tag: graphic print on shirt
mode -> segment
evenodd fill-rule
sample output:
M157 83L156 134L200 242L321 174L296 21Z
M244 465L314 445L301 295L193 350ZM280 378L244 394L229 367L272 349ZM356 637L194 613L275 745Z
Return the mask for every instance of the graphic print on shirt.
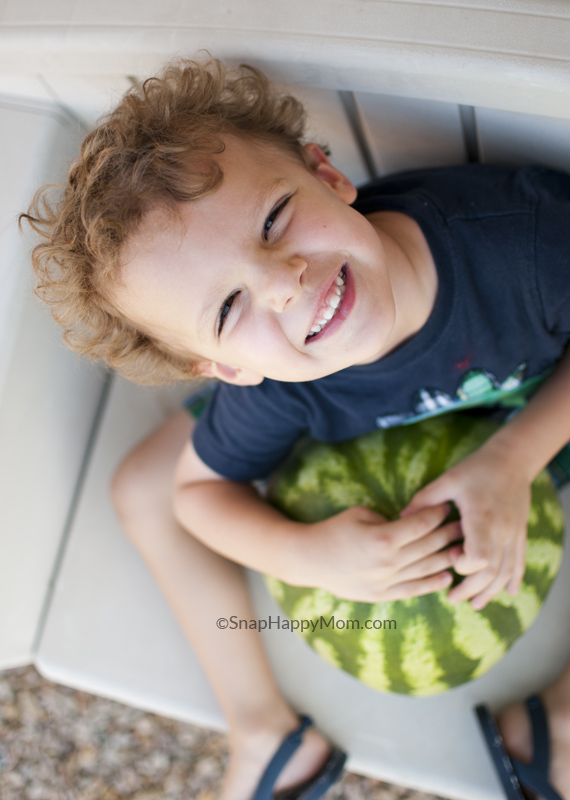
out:
M376 423L377 427L384 428L408 424L433 416L456 410L465 410L472 407L491 406L515 410L523 407L529 398L551 372L551 368L538 375L524 380L527 367L526 362L522 362L502 383L490 372L480 369L469 370L463 377L454 396L433 388L422 388L415 392L412 403L414 411L377 416Z

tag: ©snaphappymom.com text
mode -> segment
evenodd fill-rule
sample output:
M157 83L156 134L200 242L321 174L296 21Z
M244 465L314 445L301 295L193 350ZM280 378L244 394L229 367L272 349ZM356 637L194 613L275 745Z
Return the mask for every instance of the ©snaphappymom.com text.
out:
M221 629L235 630L242 629L252 629L261 631L274 629L304 632L308 631L315 632L319 630L366 630L397 629L397 624L395 619L370 619L364 620L339 618L332 615L328 617L322 616L312 619L291 619L279 616L257 619L240 619L234 615L228 618L222 617L216 621L216 626Z

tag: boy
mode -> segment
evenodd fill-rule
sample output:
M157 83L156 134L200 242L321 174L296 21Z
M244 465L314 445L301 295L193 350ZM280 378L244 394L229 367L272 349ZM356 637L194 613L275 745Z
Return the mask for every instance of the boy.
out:
M213 621L228 612L252 617L237 561L295 584L321 586L347 598L373 602L431 592L451 584L450 566L467 577L449 596L481 607L505 586L516 593L522 577L531 480L570 438L569 389L570 284L567 258L559 238L568 214L569 179L547 171L509 172L463 168L400 176L364 190L355 207L356 191L316 144L302 145L303 113L296 100L274 96L263 77L251 69L229 76L218 63L176 65L129 96L86 140L59 209L36 205L29 220L46 237L33 256L41 288L72 346L146 382L203 375L222 381L190 441L191 420L179 413L131 454L118 471L112 492L123 525L149 564L203 662L230 725L231 758L223 797L248 800L279 741L299 724L272 681L255 632L241 632L234 642L214 634ZM530 403L483 447L417 495L400 520L390 523L360 507L311 526L288 521L261 500L249 481L266 476L302 434L331 441L454 407L511 401L543 380L556 367ZM311 729L277 781L277 789L312 780L311 797L319 797L338 773L339 756ZM451 499L459 507L462 522L444 525ZM471 391L474 371L489 384L485 393ZM210 610L201 620L191 613L199 605Z

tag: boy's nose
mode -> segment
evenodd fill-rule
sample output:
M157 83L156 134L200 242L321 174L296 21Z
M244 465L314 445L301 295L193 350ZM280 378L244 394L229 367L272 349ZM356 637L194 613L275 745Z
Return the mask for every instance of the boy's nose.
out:
M274 312L280 313L298 298L302 291L302 276L308 264L300 257L296 256L287 260L280 260L265 267L264 282L266 301Z

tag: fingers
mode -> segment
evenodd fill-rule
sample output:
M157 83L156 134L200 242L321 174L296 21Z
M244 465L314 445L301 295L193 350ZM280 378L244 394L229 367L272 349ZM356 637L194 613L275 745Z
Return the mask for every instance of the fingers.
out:
M486 569L478 572L465 578L460 584L452 589L447 597L452 604L457 604L465 600L471 600L471 604L474 608L479 609L483 608L494 595L503 589L508 580L501 570L497 576L491 569Z
M445 572L422 579L406 581L395 585L391 587L383 594L386 601L405 599L432 593L448 588L451 584L453 579L451 573Z
M524 575L526 550L526 540L519 537L514 546L504 553L503 560L497 574L482 591L476 594L471 601L472 606L477 609L482 609L501 591L506 588L509 593L513 595L517 593Z
M516 595L523 581L526 565L527 537L523 536L517 540L515 551L513 574L507 586L507 591L512 595Z
M436 529L419 539L407 545L402 552L402 568L409 568L416 564L431 563L430 559L436 556L436 563L441 563L439 569L443 570L453 566L463 550L460 544L454 548L448 548L453 543L458 543L462 538L461 526L459 522L454 522ZM435 572L437 568L429 572L419 572L413 577L418 577Z
M487 584L483 590L472 596L471 603L472 607L478 610L483 609L494 596L504 589L508 582L509 578L509 571L505 567L504 561L497 575ZM471 576L470 580L474 580L475 576ZM472 587L470 592L474 592L474 587ZM480 575L485 576L484 570ZM486 580L489 581L489 576L487 575Z
M395 575L396 583L388 589L388 598L393 599L417 596L447 588L452 584L453 576L449 570L462 550L461 544L454 547L447 547L450 543L456 541L460 533L459 523L453 523L433 532L419 541L408 546L404 552L405 561Z
M411 580L415 580L441 573L452 568L455 560L461 549L461 544L435 553L416 561L403 569L399 571L398 578L400 582Z
M526 528L530 503L530 486L525 479L517 481L505 480L501 466L496 464L495 452L481 448L417 493L401 515L402 521L414 522L415 527L408 532L410 547L424 540L418 533L418 516L428 507L447 501L453 501L461 514L461 523L464 540L462 552L454 549L455 561L451 564L457 573L466 576L462 583L451 590L448 596L451 602L471 601L474 608L482 608L505 587L512 595L518 591L524 575L526 546ZM432 569L442 566L440 560L429 562L433 552L423 551L423 557ZM430 534L424 534L425 543L429 548ZM422 576L414 572L415 577L421 580Z
M464 553L458 558L455 568L458 574L469 575L480 572L491 566L494 557L496 567L500 560L504 545L504 538L503 534L507 526L500 520L496 520L492 512L487 509L470 504L461 509L461 518L465 539Z
M442 502L437 505L425 507L416 512L411 512L403 518L390 523L393 530L393 535L398 535L399 543L401 547L423 538L429 533L440 527L450 512L451 508L448 502Z
M470 575L481 571L489 566L489 559L487 555L462 552L455 565L455 569L458 574L465 575Z
M526 546L526 515L521 523L520 509L516 508L516 514L493 513L482 504L471 504L463 515L461 522L443 524L450 511L449 502L441 502L436 505L427 505L416 511L410 510L399 519L385 524L379 515L364 508L351 510L358 513L354 521L359 523L361 532L371 531L363 538L369 553L369 579L373 594L379 592L382 599L399 599L421 595L448 587L452 581L451 568L467 577L449 592L449 599L453 604L469 600L474 608L481 609L501 591L506 588L514 595L518 590L524 574ZM427 495L419 493L416 497L423 501ZM461 539L463 544L452 546Z
M416 493L406 508L402 510L400 517L407 517L409 514L414 513L428 506L433 506L438 505L450 499L451 495L449 486L446 478L447 474L444 475L432 482Z
M353 547L360 542L357 552L363 547L368 554L365 567L366 582L370 588L370 593L356 598L374 602L382 600L416 596L449 587L453 579L449 569L461 551L461 546L453 548L448 546L462 537L459 522L441 525L449 513L449 505L445 503L435 507L425 508L406 519L387 523L379 521L378 515L362 506L340 514L345 516L346 521L357 522L351 539ZM394 592L395 585L400 587Z
M498 593L507 588L510 594L515 594L518 590L524 574L526 546L525 537L517 537L512 546L506 548L497 562L489 565L484 569L468 576L449 593L449 601L455 604L469 599L473 608L480 610L486 606ZM459 557L454 569L459 572L458 565L461 557Z
M492 564L483 569L468 576L457 586L450 591L448 598L451 603L455 604L470 599L474 608L483 608L490 598L505 586L508 581L508 576L504 567L504 561L502 557L498 564ZM455 570L459 572L457 565ZM459 557L457 563L461 562Z

